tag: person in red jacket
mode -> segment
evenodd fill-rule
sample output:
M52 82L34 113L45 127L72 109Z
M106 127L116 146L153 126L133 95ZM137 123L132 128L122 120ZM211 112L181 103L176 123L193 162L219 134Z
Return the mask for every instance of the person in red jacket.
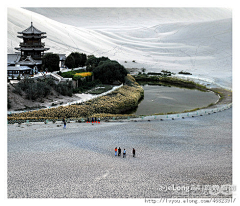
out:
M117 147L115 147L115 156L117 156Z

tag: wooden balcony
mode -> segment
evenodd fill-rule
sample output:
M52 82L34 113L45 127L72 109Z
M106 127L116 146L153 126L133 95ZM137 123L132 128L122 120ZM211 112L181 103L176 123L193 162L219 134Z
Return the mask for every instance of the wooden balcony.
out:
M43 42L39 43L20 43L20 46L29 47L37 46L44 47L45 45L45 43L41 43Z

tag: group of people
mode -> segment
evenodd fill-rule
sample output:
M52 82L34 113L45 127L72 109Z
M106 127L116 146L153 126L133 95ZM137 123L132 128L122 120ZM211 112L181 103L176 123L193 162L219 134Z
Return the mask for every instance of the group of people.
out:
M92 123L90 122L95 123L100 123L100 118L96 119L98 118L94 117L96 118L92 117L92 122L88 117L87 119L87 123Z
M95 123L100 123L100 118L96 119L98 118L94 117L96 118L92 117L92 122L88 117L87 119L87 123L92 123L90 122ZM66 121L64 117L62 121L64 125L64 127L62 128L66 129Z
M116 146L115 149L115 156L121 156L121 149L119 146L118 150ZM124 148L123 153L123 158L126 157L126 151ZM134 147L132 151L133 157L135 157L135 151Z

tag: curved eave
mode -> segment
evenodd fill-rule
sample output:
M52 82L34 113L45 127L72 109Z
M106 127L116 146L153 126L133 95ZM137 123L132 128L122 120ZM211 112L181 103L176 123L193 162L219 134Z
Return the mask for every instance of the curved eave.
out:
M27 39L31 38L38 39L42 38L46 38L48 36L16 36L19 38L29 38Z
M33 34L31 35L38 34L38 35L41 34L46 34L46 32L30 32L32 33L28 32L16 32L19 34L28 34L26 35Z
M50 49L51 48L15 48L16 50L21 51L33 51L31 50L38 51L46 51Z

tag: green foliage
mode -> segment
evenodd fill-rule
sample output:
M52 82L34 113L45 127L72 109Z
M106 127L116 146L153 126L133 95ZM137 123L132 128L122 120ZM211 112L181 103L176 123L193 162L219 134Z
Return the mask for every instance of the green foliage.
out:
M60 60L59 55L51 53L47 53L49 54L46 54L43 56L42 63L43 64L42 67L45 71L46 69L47 68L49 72L58 71L59 69L59 62Z
M60 83L56 85L55 90L61 94L65 96L69 96L71 97L73 93L73 89L72 84L69 80L69 83L68 81L66 82Z
M75 68L80 67L86 66L85 65L87 58L86 54L81 53L77 52L73 52L69 55L73 56L74 60L75 60L75 64L74 66Z
M89 55L91 56L88 56L88 58L86 62L87 70L87 71L91 71L91 72L98 66L101 61L104 61L111 60L107 57L103 57L103 56L98 58L93 55Z
M35 100L40 97L46 97L49 93L50 95L51 87L49 85L44 82L36 81L38 82L29 82L21 85L24 85L24 87L22 87L22 90L24 90L26 94L27 99L34 100Z
M144 90L135 82L131 82L132 86L124 85L124 86L105 96L102 96L88 101L83 104L79 104L66 106L60 106L60 107L41 110L14 114L8 117L8 120L24 120L35 119L35 120L51 118L55 119L70 118L90 117L92 116L99 117L103 117L108 116L111 114L119 114L136 107L139 101L144 95ZM128 80L131 81L131 78Z
M81 53L77 52L72 52L66 59L65 64L68 68L72 69L73 68L81 67L85 66L87 59L87 58L86 54Z
M16 86L15 88L14 86L13 92L17 94L22 95L22 89L20 87Z
M65 64L68 68L73 69L75 66L75 59L74 58L70 53L69 57L68 55L65 61Z
M115 81L119 81L123 83L125 82L125 77L128 73L128 71L121 65L116 61L108 60L104 61L101 61L97 67L93 70L94 76L95 78L100 80L103 83L111 83Z
M22 79L24 80L19 81L19 82L16 86L15 88L18 87L22 90L24 91L30 86L28 85L34 83L34 80L26 77L27 78Z
M101 84L100 80L96 80L87 82L88 81L79 79L78 81L78 85L79 87L74 89L73 92L74 93L81 93L89 90L96 86Z
M15 86L14 92L20 95L22 95L23 90L26 94L27 99L32 100L37 100L35 99L42 98L48 96L51 92L52 89L54 89L61 94L64 95L72 96L73 88L72 89L72 84L71 82L67 82L56 84L55 84L54 80L53 80L49 78L43 79L44 80L39 79L36 81L32 80L34 79L27 78L22 80Z
M188 72L181 70L183 71L178 72L178 74L193 75L189 72Z
M88 58L86 62L87 70L88 71L92 71L96 66L97 68L98 63L98 59L93 55L89 55L91 56L88 56Z
M71 71L65 72L58 72L58 74L64 78L73 78L75 80L77 80L72 77L75 77L73 76L77 73L85 72L85 70L84 69L80 69L78 70Z
M26 90L27 98L31 100L35 100L39 97L45 97L49 94L51 89L49 85L45 84L42 82L39 82L35 83L29 84L28 88Z

